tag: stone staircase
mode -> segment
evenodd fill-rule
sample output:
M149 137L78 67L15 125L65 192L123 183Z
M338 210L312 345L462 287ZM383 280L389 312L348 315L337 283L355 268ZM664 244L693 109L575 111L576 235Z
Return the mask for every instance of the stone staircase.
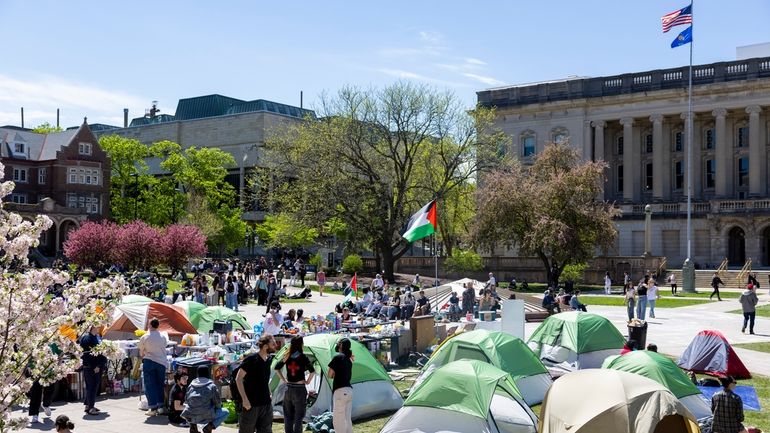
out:
M738 280L740 269L724 270L720 277L725 284L724 288L741 289L745 287L747 281L745 277ZM710 289L714 271L715 270L695 270L695 285L696 289ZM770 288L770 282L768 282L768 275L770 275L770 270L756 270L751 273L756 273L758 282L762 288ZM663 281L658 283L662 286L667 286L665 279L670 272L675 275L680 291L682 287L682 275L681 268L677 270L668 270L666 275L662 277Z

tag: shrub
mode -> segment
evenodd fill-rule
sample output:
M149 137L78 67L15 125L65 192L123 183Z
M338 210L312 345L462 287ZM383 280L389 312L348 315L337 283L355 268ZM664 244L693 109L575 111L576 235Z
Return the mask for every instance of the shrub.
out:
M347 274L353 274L357 272L361 272L363 269L363 261L361 257L355 254L351 254L344 258L343 263L343 272Z
M579 263L577 264L571 264L565 266L560 277L561 281L570 281L578 282L582 281L585 269L587 268L587 263Z
M446 268L454 272L466 272L479 271L483 269L483 263L480 255L473 251L467 250L454 249L451 257L448 257L445 262Z
M317 269L320 269L323 261L321 253L320 252L310 256L308 262L311 266L312 265L316 266Z

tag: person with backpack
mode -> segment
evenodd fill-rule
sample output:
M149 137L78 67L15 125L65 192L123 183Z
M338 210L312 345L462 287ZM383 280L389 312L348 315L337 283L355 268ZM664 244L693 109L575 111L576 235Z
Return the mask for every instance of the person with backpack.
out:
M190 424L189 429L190 433L198 433L198 424L204 424L203 433L210 433L226 420L230 412L222 406L221 399L217 385L210 378L210 371L209 366L202 365L197 368L197 376L188 387L185 398L184 408L181 414Z
M239 420L239 433L271 433L273 417L272 402L269 386L273 354L276 350L276 342L272 335L267 334L260 337L257 344L259 349L258 353L247 356L237 369L235 380L237 391L233 396L240 399L242 409Z
M283 357L275 366L276 373L282 382L286 383L286 391L283 398L284 433L303 433L303 420L305 416L307 405L307 390L306 386L312 382L315 372L311 361L303 352L303 336L294 336L291 341L290 346ZM285 366L286 375L282 372ZM305 377L306 372L310 374Z

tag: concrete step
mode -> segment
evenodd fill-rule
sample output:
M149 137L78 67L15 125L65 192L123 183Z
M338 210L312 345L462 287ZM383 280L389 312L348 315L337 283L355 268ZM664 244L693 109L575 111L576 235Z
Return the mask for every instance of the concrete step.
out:
M740 270L726 270L721 274L721 278L727 288L744 288L747 282L745 277L738 281ZM711 281L713 277L714 270L695 270L695 288L707 288L711 287ZM766 270L751 271L756 274L760 287L770 287L770 282L768 282L768 276L770 276L770 271ZM682 284L682 274L681 269L677 270L669 270L668 273L673 273L680 288ZM668 274L662 277L663 282L658 283L663 285Z

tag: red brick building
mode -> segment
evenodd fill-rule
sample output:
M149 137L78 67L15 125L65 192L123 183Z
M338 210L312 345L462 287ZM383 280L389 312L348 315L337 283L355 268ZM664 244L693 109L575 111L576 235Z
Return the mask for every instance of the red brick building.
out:
M61 250L68 232L87 220L97 220L109 217L110 175L110 160L101 147L85 120L80 127L49 134L38 134L25 129L10 127L0 127L0 160L5 167L4 180L16 182L12 195L6 198L7 208L31 219L38 214L45 214L55 223L41 239L39 251L47 256L54 256Z

